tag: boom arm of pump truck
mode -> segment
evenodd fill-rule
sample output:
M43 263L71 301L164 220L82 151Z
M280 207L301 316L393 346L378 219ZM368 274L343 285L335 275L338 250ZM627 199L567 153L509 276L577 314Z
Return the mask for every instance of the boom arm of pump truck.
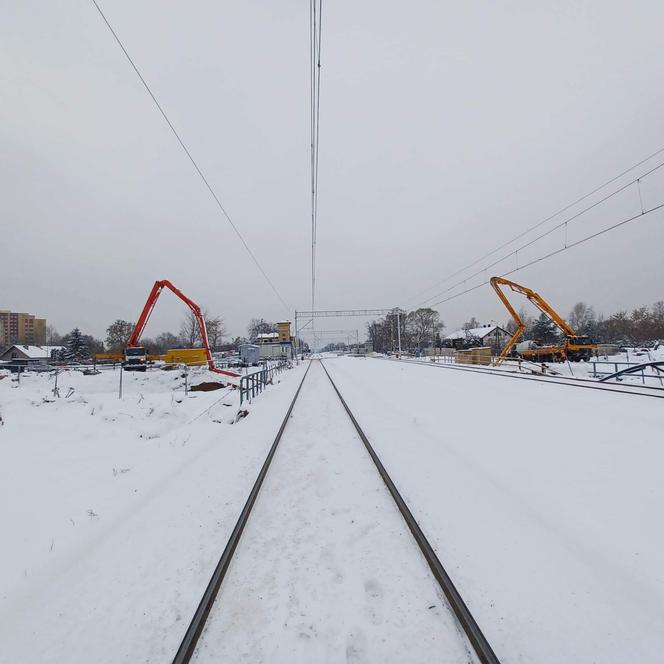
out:
M194 315L198 325L202 343L204 348L209 370L218 373L235 377L240 376L237 373L216 368L214 362L209 346L205 321L199 306L178 289L168 280L160 280L155 282L127 344L127 348L137 347L143 332L158 299L162 291L165 287L170 290L187 305Z
M491 285L509 312L517 326L517 330L508 341L497 360L497 364L500 364L512 349L525 330L526 326L500 287L501 285L509 287L513 291L522 294L533 304L548 317L552 320L557 327L563 332L566 337L571 337L576 336L575 332L539 294L528 288L509 280L499 277L492 277L490 280Z

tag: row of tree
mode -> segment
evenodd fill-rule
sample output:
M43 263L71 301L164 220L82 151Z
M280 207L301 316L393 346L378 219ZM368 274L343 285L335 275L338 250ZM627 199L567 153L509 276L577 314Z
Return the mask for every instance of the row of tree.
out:
M321 352L336 352L341 351L343 352L348 351L352 351L355 347L355 345L348 344L344 342L332 342L321 348Z
M47 344L65 347L54 355L56 360L77 362L89 360L96 353L124 351L134 328L135 323L119 319L107 327L105 342L90 335L83 334L78 327L65 335L60 335L52 325L47 328ZM155 354L161 354L170 348L192 348L200 345L201 339L197 320L193 312L189 312L182 321L179 334L164 332L153 338L143 338L140 343ZM207 311L203 311L209 343L212 350L225 350L223 339L227 333L222 317L210 315Z
M578 335L586 335L599 342L608 343L622 343L630 345L640 345L650 341L664 340L664 301L658 301L650 307L644 306L630 311L619 311L607 317L596 314L593 307L584 302L575 303L566 320ZM402 349L414 351L433 346L438 347L444 345L440 335L444 325L438 312L430 308L422 308L409 312L396 310L385 317L368 324L368 335L376 352L388 352L397 350L400 330ZM527 326L522 339L531 339L544 344L555 343L561 338L561 332L543 312L537 317L529 316L523 307L518 313ZM481 327L480 321L473 317L462 326L467 331ZM515 321L509 320L505 325L506 332L513 333L516 329Z
M575 303L566 320L579 335L586 335L600 342L637 345L654 340L664 340L664 301L658 301L651 307L640 307L631 312L619 311L606 318L602 314L597 315L593 307L583 302ZM402 349L414 351L433 346L442 347L441 332L445 326L438 312L430 308L421 308L413 311L395 310L383 318L368 324L368 336L376 352L397 351L400 333ZM125 348L133 330L134 323L118 319L108 327L105 342L90 335L83 334L78 327L62 337L51 325L47 330L47 344L64 346L57 359L74 362L89 360L95 353L120 351ZM223 319L204 311L209 343L212 350L237 350L242 343L255 339L258 335L275 332L277 328L276 323L260 318L252 318L247 328L248 337L237 336L225 344L226 329ZM179 347L189 348L201 345L200 333L195 316L191 312L183 319L178 336L168 331L141 341L154 354L164 353L167 349ZM554 343L560 339L560 331L545 314L533 318L523 308L518 312L527 327L522 339L532 339L544 344ZM481 326L477 318L473 317L462 326L467 331ZM517 327L511 319L504 327L511 334ZM329 344L329 350L345 349L346 344Z
M608 343L623 343L629 345L638 345L657 340L664 340L664 301L658 301L650 307L644 306L629 312L622 310L607 317L596 314L593 307L584 302L576 303L566 319L571 328L579 335L586 335L599 342ZM547 316L543 314L536 318L528 316L523 309L518 313L526 325L526 330L522 338L535 340L544 343L553 343L560 338L560 332ZM516 324L511 320L505 326L508 333L516 330Z
M396 309L383 318L372 322L367 325L369 338L375 352L389 352L398 350L400 340L402 350L419 350L434 345L441 345L440 333L445 326L438 311L430 308L421 308L408 312Z
M201 337L197 318L193 312L188 312L181 323L179 336L167 331L153 338L145 338L141 340L142 345L149 348L151 352L157 354L165 352L169 348L179 347L184 348L193 348L201 345ZM134 328L134 323L118 319L107 328L106 347L109 352L121 351L126 347ZM211 316L207 310L202 311L208 338L208 342L212 350L216 350L221 346L226 335L226 329L223 319L218 316Z
M83 335L79 328L75 328L70 332L63 336L59 335L55 329L51 328L50 334L46 335L49 345L58 345L63 347L54 353L52 359L74 363L88 361L93 354L104 351L104 343L90 335Z
M47 344L52 345L60 345L65 347L55 355L57 360L77 362L89 360L95 353L112 352L120 352L125 349L133 331L135 323L119 319L107 327L105 341L83 334L78 327L65 335L61 335L50 325L47 330ZM224 343L227 332L225 324L221 317L212 315L206 310L202 310L211 351L237 350L240 345L254 339L260 334L276 332L277 324L261 318L252 318L248 326L248 337L237 336L228 342ZM154 354L162 354L171 348L193 348L201 345L201 337L197 319L193 312L189 312L182 320L179 333L164 332L152 338L141 338L141 344Z

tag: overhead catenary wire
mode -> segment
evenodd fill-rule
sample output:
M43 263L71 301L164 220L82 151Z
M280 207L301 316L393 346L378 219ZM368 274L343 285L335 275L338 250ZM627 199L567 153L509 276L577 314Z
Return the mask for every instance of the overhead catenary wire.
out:
M491 263L482 267L478 270L440 292L422 301L418 306L429 303L436 298L446 294L465 284L470 280L484 273L502 263L510 257L515 257L517 265L516 269L504 274L509 274L532 264L532 262L524 265L518 265L519 252L527 248L561 228L565 228L565 244L563 250L577 245L584 241L569 243L567 239L567 233L568 225L596 207L626 190L635 184L640 185L640 181L663 167L664 162L661 162L635 179L623 185L587 207L513 250ZM645 210L641 201L641 215L628 219L631 221L652 210ZM622 222L609 228L608 231L623 224ZM593 238L603 233L603 231L592 235ZM548 255L553 255L561 252L557 250ZM440 302L429 305L434 306ZM489 283L487 279L484 283Z
M420 291L415 295L409 298L406 302L411 302L421 297L424 293L440 286L486 259L554 219L621 178L636 168L646 163L664 151L664 147L660 148L639 161L572 202L559 209L545 218L524 230L509 240L501 244L492 250L468 264L448 275L444 278L433 285ZM424 301L425 302L437 297L437 294ZM472 278L467 276L466 280Z
M214 200L218 208L231 227L265 280L287 311L291 309L279 292L227 211L202 170L192 155L189 149L169 118L165 111L112 26L96 0L91 0L101 17L144 87L181 147Z
M623 220L574 242L565 245L544 255L518 266L509 271L503 272L500 276L505 277L515 273L570 249L627 224L641 219L650 214L659 210L664 209L664 202ZM488 279L464 290L432 303L431 306L437 306L471 292L489 283Z
M311 170L311 310L315 312L316 292L317 227L318 193L320 104L321 54L322 18L322 0L310 0L310 128Z

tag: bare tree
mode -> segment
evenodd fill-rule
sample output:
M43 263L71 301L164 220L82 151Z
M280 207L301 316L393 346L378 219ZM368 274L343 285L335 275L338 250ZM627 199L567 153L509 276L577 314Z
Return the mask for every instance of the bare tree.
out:
M180 345L180 339L175 335L169 332L159 334L156 338L144 338L142 341L142 345L152 354L164 354L169 349L178 348Z
M107 328L106 346L111 351L115 351L124 350L132 333L134 328L134 324L120 319L118 319Z
M603 332L604 339L607 341L629 341L631 338L631 325L627 311L618 311L609 317L605 322Z
M658 301L653 304L652 309L653 331L653 339L664 339L664 301Z
M258 335L263 334L273 333L277 331L277 327L275 323L269 322L262 318L251 318L248 328L248 335L250 339L255 339Z
M193 348L200 344L201 339L199 326L197 318L193 311L188 311L181 324L180 331L180 340L183 347L188 348Z
M652 322L652 318L649 307L645 306L634 309L630 315L631 329L631 338L638 343L643 343L654 336L654 332Z
M573 307L568 317L568 323L577 334L592 334L596 326L596 317L593 307L583 302L577 302Z
M397 350L398 345L399 331L401 338L402 348L408 347L410 339L410 334L407 328L407 314L404 310L396 309L385 316L385 318L373 321L367 325L368 335L373 347L376 352L385 352Z
M57 331L53 325L46 325L46 337L45 341L48 346L57 345L61 343L62 337Z
M186 315L181 325L180 332L180 338L184 347L191 348L200 346L202 342L198 321L196 316L193 311L189 311ZM221 344L223 338L226 334L226 328L223 319L218 316L211 316L206 308L200 312L204 320L209 344L212 349Z
M177 336L169 332L165 332L158 335L154 340L156 352L163 353L169 349L178 347L180 341Z
M439 312L429 308L420 308L409 313L407 317L407 327L413 344L420 350L425 346L432 344L436 334L445 326L441 320Z
M204 317L206 324L208 338L211 349L216 350L221 343L223 338L226 336L227 332L223 319L219 316L213 317L204 312Z

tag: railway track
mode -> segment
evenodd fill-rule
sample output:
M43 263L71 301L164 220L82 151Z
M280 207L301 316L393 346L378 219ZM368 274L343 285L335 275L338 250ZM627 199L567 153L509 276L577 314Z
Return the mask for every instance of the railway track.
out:
M185 664L191 661L233 558L271 464L313 363L318 361L356 432L363 444L406 525L426 562L431 573L438 585L468 642L481 664L499 664L499 660L460 594L382 463L377 454L321 360L311 360L288 409L247 500L190 623L172 664Z
M399 362L405 361L411 364L418 364L434 368L457 371L476 373L514 379L560 385L570 387L639 396L664 399L664 388L652 386L634 385L620 385L605 383L598 383L594 381L577 378L557 376L550 377L527 375L478 367L462 366L415 360L396 360L387 358L383 361Z

